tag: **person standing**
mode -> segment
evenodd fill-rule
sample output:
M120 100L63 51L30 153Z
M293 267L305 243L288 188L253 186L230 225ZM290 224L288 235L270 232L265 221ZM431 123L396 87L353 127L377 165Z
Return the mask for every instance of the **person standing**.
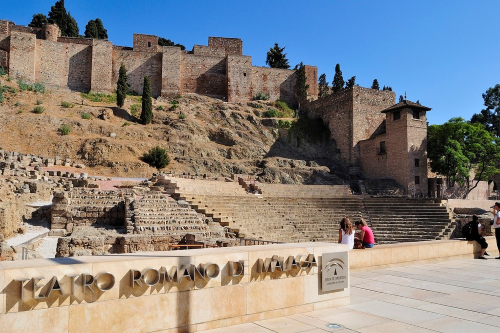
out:
M495 236L498 249L500 253L500 203L495 201L495 205L493 207L493 216L494 214L493 226L495 230ZM495 259L500 259L500 256Z
M362 242L363 248L372 248L375 244L374 236L372 231L371 229L363 218L362 217L359 221L355 222L355 224L358 230L360 230L360 234L359 238Z
M344 244L348 244L349 249L353 249L354 245L354 232L352 224L347 216L341 220L340 224L339 233L338 243Z

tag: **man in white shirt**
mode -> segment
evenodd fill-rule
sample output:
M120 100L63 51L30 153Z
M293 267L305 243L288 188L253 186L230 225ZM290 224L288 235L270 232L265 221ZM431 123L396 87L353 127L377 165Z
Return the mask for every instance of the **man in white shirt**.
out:
M495 231L495 235L497 246L498 247L500 253L500 202L496 202L494 206L493 207L493 212L494 218L493 223L493 227ZM500 256L496 258L496 259L500 259Z

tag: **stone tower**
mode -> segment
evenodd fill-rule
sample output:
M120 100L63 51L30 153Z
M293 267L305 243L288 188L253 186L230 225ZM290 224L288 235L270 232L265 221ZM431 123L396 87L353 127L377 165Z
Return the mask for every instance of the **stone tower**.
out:
M387 172L389 177L394 179L400 184L404 186L408 194L414 196L427 195L428 188L427 179L427 125L426 112L432 110L422 105L405 100L404 101L382 111L386 116L386 135L384 144L379 143L379 154L386 154L387 162Z

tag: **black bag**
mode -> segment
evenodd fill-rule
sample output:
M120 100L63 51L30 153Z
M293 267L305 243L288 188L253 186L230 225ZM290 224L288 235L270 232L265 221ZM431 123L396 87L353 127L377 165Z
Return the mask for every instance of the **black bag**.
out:
M477 223L475 223L471 221L463 226L462 229L462 234L465 239L470 241L475 239L474 236L474 230L473 232L474 224L477 229Z

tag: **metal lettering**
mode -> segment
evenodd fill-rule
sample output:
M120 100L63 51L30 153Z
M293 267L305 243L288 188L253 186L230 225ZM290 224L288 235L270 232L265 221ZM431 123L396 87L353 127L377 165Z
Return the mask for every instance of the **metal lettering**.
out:
M220 267L217 264L213 263L209 263L205 265L205 272L207 277L211 279L214 278L215 278L219 275L220 271Z
M229 261L228 264L228 275L234 277L244 275L244 261L242 260L238 261Z
M261 259L258 259L257 262L257 271L258 273L267 272L274 272L274 268L271 264L271 259L267 258L265 260Z
M75 293L75 278L79 276L77 275L65 275L70 278L71 284L71 295L74 295Z
M275 268L280 270L283 271L284 271L283 264L284 259L283 257L273 256L274 257L272 258L277 257L277 258L275 262Z
M142 277L142 273L141 272L137 270L131 269L130 271L131 283L131 287L134 288L136 283L138 287L141 287L141 283L140 281Z
M177 273L177 282L180 283L181 283L182 279L186 277L187 278L191 281L192 281L192 279L189 271L185 266L181 266L180 270Z
M29 279L15 279L16 282L20 282L20 298L22 301L24 294L24 288L25 284L24 282L31 280Z
M34 278L32 279L33 285L33 299L44 299L45 297L36 294L36 291L44 286L42 285L38 285L38 281L39 282L45 278L43 277L39 278Z
M315 258L314 254L309 254L306 259L305 263L307 263L307 266L305 267L309 268L313 266L317 266L316 258Z
M92 287L92 285L94 282L94 276L90 274L83 273L82 276L82 282L83 292L85 295L86 291L86 287L90 289L93 294L95 292ZM90 280L88 279L89 277L90 279Z
M159 271L160 275L160 281L158 281L162 284L164 284L168 282L172 282L177 274L177 268L176 266L172 266L169 273L166 268L167 267L161 267Z
M41 292L40 295L43 295L44 299L45 298L49 297L52 291L55 290L60 292L60 294L64 296L64 293L61 288L58 280L57 277L54 276L49 282L46 286L48 286L47 290L42 294Z
M100 291L104 292L109 290L112 289L115 283L115 279L114 275L108 272L103 272L101 273L100 273L95 277L94 282L95 285Z
M195 264L191 264L191 273L190 271L191 279L194 280L195 280L197 275L201 277L203 279L205 279L206 274L205 273L205 269L203 265L201 263L197 268Z
M147 268L142 271L142 281L148 286L153 286L157 284L159 282L160 278L160 274L158 270L151 268Z

